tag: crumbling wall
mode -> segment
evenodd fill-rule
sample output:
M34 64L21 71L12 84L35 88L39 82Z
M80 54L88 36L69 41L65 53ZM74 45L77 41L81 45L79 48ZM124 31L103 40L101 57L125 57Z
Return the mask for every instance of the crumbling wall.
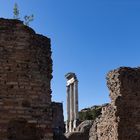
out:
M93 125L90 131L90 140L139 140L140 138L140 87L140 68L132 68L122 67L120 68L112 71L108 73L107 78L107 84L110 91L111 104L103 108L101 117L97 119L96 120Z
M64 117L63 114L63 104L58 102L52 102L52 121L53 135L54 133L53 137L54 139L52 140L58 140L63 139L64 135L63 134L65 131Z
M53 140L52 123L52 117L51 96L50 81L52 78L52 64L50 44L50 39L41 35L36 34L32 29L26 26L20 21L16 20L0 19L0 139L3 140ZM26 137L24 136L26 133Z

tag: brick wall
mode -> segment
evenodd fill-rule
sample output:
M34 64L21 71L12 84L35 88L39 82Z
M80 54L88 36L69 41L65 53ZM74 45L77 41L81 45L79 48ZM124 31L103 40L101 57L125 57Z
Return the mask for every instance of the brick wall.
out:
M52 102L52 114L53 118L52 121L53 119L52 124L53 132L54 136L53 134L53 140L63 140L64 139L64 135L63 134L65 131L64 117L63 114L63 104L58 102Z
M105 107L103 108L101 117L97 119L96 120L93 125L90 131L90 140L140 140L140 68L132 68L122 67L120 68L112 71L108 73L107 78L107 84L109 88L110 92L111 103Z
M52 126L55 132L56 129L57 133L59 130L59 133L64 133L65 131L64 117L63 114L63 104L59 102L52 102L52 109L53 121Z
M32 29L26 26L20 21L16 20L0 19L0 140L52 140L52 116L51 97L51 93L50 82L52 78L52 64L50 44L50 39L41 35L36 34Z

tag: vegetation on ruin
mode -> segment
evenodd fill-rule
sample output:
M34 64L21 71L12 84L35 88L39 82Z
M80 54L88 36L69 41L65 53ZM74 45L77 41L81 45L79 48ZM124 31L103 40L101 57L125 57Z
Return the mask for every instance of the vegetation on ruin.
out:
M28 26L30 22L34 20L34 15L33 14L29 16L27 15L24 16L24 24Z
M91 120L95 120L100 114L101 116L101 112L102 106L94 106L90 108L86 108L84 109L79 112L79 119L80 121Z
M19 9L17 3L15 3L13 10L13 14L14 14L13 18L15 19L19 19Z
M17 3L15 3L13 10L13 15L14 13L13 18L16 19L20 19L20 15L19 8ZM24 24L28 26L30 25L28 24L34 20L34 15L32 14L30 15L25 15L24 18Z

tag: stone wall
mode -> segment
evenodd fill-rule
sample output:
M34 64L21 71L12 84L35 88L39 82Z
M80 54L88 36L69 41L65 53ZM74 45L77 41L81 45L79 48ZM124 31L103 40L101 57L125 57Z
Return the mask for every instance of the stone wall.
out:
M120 68L112 71L108 73L107 78L107 84L110 91L111 104L103 108L101 117L97 119L96 120L93 125L90 131L90 140L140 140L140 89L140 68L132 68L122 67Z
M3 140L53 140L52 127L52 119L51 96L50 81L52 78L52 64L50 44L50 39L41 35L36 34L32 29L26 26L20 21L16 20L0 19L0 115L0 139Z
M52 102L52 118L53 116L52 121L52 125L54 137L54 140L60 140L60 137L62 140L63 134L65 131L64 117L63 114L63 104L58 102Z

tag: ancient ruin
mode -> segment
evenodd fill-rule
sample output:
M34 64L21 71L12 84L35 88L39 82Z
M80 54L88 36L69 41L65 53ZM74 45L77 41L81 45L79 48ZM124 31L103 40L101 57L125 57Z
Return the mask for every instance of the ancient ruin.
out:
M50 82L52 78L52 64L50 43L50 39L44 36L35 33L32 29L25 25L19 20L0 19L0 115L0 140L53 140L53 135L52 124L54 127L58 127L54 118L53 117L52 111L58 109L58 111L62 110L62 105L52 103L51 98L51 91ZM62 116L61 120L63 125L63 112L61 111L59 116Z
M24 25L21 21L17 20L0 19L0 114L1 112L0 121L0 140L72 140L140 140L140 107L139 103L140 99L140 68L134 68L122 67L108 73L107 78L107 83L110 93L111 103L107 104L102 107L102 113L95 121L91 120L85 120L78 126L78 81L76 75L73 73L66 74L67 84L67 117L68 117L66 125L66 138L63 134L64 130L63 109L62 103L52 102L51 97L51 84L50 84L52 77L52 64L50 43L50 39L44 36L37 34L30 28Z
M64 122L63 109L63 104L58 102L52 102L52 122L53 136L54 139L52 140L61 140L60 137L63 137L63 133L65 132L65 126Z
M108 73L107 78L107 83L110 93L111 102L112 103L103 105L102 109L102 113L95 121L94 120L92 125L87 121L82 122L77 128L75 132L73 132L66 134L66 136L67 140L140 140L140 103L139 105L140 97L140 68L134 68L122 67ZM91 127L90 129L88 128Z
M112 71L108 73L107 78L107 84L110 91L110 93L111 103L102 109L102 114L100 118L96 119L90 131L90 139L88 140L140 140L140 89L140 68L134 68L122 67L120 68Z
M65 75L65 76L67 80L67 119L66 128L66 132L71 132L75 131L78 124L78 81L76 75L73 73L69 73Z

